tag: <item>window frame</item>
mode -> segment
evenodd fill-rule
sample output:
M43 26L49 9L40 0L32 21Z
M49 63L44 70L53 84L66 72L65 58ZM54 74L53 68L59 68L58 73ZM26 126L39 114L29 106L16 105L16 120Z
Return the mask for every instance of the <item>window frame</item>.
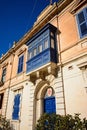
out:
M48 38L45 38L44 41L44 50L48 49L49 47L49 43Z
M33 50L33 57L37 55L37 48L36 46Z
M80 38L83 38L87 36L87 32L86 34L82 34L81 30L82 32L81 27L81 25L86 24L86 28L87 26L87 7L86 7L84 8L76 14L76 16L78 27L79 34ZM80 14L83 13L84 19L84 21L80 23L79 18L79 14Z
M38 54L42 52L43 50L43 44L40 44L36 47L38 47Z
M29 61L32 57L32 51L29 52L28 50L28 59Z
M49 46L49 31L48 30L44 32L33 41L29 43L31 44L28 45L28 58L26 59L30 60L35 56L36 56L44 51L49 48L50 44ZM45 49L45 45L44 45L47 40L47 46ZM34 54L34 52L36 48L36 52ZM30 57L30 53L32 53L31 55Z
M18 59L18 67L17 74L19 74L23 72L24 65L24 54L23 54L19 56ZM21 59L22 57L23 59ZM21 62L21 63L20 64L20 62ZM20 70L20 68L21 68L21 69Z

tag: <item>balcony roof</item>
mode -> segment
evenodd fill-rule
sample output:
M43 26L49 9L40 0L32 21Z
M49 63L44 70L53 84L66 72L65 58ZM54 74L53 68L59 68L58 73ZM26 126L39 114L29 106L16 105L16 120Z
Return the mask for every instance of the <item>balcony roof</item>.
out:
M30 45L28 44L33 41L35 39L45 31L48 29L51 29L55 31L58 29L56 27L49 23L45 25L40 31L36 32L36 34L31 38L29 40L26 44L26 45Z

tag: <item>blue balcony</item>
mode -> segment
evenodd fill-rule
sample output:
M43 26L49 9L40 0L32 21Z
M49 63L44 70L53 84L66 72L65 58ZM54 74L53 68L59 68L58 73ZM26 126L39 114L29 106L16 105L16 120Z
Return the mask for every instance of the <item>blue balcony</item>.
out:
M32 73L32 71L38 70L49 64L54 63L56 64L57 62L57 53L56 38L56 29L53 25L49 24L47 25L38 33L32 38L29 40L27 44L28 48L28 53L27 68L26 73L29 74L27 73Z

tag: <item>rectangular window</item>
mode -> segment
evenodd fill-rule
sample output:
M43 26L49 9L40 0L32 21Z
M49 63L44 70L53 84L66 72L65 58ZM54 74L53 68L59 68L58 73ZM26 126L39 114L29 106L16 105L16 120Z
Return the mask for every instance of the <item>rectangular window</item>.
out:
M34 48L33 54L35 57L36 53L36 48Z
M17 120L19 119L19 115L20 107L20 100L21 94L16 94L14 98L14 104L13 108L12 119Z
M44 43L44 49L47 49L48 47L48 40L45 40Z
M55 48L54 45L54 40L55 39L51 38L51 48L55 49L53 48Z
M87 8L83 9L80 13L77 14L77 18L78 26L79 30L80 38L84 38L82 37L87 36Z
M4 68L2 73L2 77L1 81L4 82L5 82L6 78L6 68Z
M0 94L0 109L2 109L3 97L4 94L2 94L4 93Z
M38 48L38 53L42 52L42 45L39 45Z
M28 50L28 60L32 58L32 52L29 52Z
M54 34L55 33L51 32L51 35L54 39Z
M18 73L21 73L23 70L23 65L24 59L24 55L23 55L19 57L18 68Z

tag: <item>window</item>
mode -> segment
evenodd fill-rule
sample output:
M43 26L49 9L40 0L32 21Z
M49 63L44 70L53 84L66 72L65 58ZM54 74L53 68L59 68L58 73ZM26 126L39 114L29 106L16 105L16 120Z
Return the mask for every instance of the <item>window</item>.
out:
M4 68L2 73L2 77L1 81L4 82L5 82L6 76L6 68Z
M51 38L51 48L55 49L53 48L55 48L54 45L54 40L55 39Z
M51 36L54 37L54 33L52 32L51 31Z
M0 94L0 109L2 109L3 97L4 94L2 94L4 93Z
M23 65L24 59L24 55L23 55L19 57L18 68L18 73L21 73L23 70Z
M44 49L47 49L48 47L48 40L45 40L44 43Z
M12 119L17 120L19 119L19 115L20 107L20 100L21 94L16 94L14 98L14 104L13 108Z
M77 14L77 19L79 31L80 37L81 38L85 36L87 36L87 8L84 8L81 12Z
M33 53L34 57L36 54L36 48L34 48L34 53L33 51L34 55Z
M32 52L28 52L28 60L31 59L32 55Z
M38 53L42 52L42 45L39 45L38 48Z

